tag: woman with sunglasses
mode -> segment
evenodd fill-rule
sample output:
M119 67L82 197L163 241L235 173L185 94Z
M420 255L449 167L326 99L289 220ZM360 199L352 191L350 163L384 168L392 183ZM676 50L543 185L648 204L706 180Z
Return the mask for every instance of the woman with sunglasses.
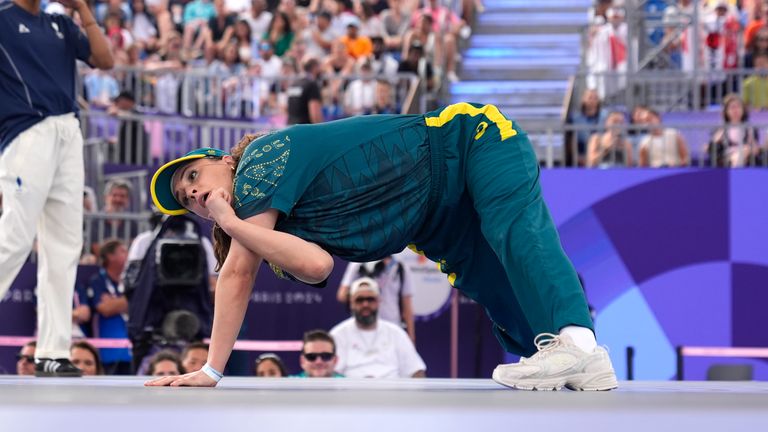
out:
M261 260L266 260L278 276L323 286L333 267L333 255L354 262L373 261L402 250L406 245L439 263L452 285L485 307L494 324L495 335L506 350L528 357L519 364L499 365L492 376L501 384L520 389L552 389L567 386L582 390L609 390L618 384L605 348L597 347L587 304L576 274L559 243L559 238L540 193L538 161L525 133L492 106L460 103L423 115L379 115L355 117L328 123L294 126L260 137L246 136L229 154L215 149L196 150L161 167L152 178L152 199L160 210L171 215L190 211L216 222L214 229L215 252L221 266L208 362L200 372L150 381L148 385L216 386L242 323ZM566 360L568 365L549 365L551 358ZM547 371L563 370L555 376Z

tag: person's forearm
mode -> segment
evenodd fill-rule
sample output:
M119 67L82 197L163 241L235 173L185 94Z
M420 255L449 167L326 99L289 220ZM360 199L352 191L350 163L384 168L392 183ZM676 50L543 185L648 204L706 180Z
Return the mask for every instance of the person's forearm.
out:
M406 326L406 330L412 342L415 344L416 339L415 330L415 326L413 310L412 303L412 296L404 296L401 302L402 318Z
M208 364L218 371L223 372L236 340L246 312L249 298L255 279L255 271L251 273L241 273L233 271L222 271L219 277L218 286L215 295L214 317L208 359ZM256 265L260 265L260 260Z
M221 226L230 236L251 251L304 282L311 283L319 283L325 280L333 268L333 260L330 255L318 246L293 235L261 227L242 220L233 215L225 221Z
M107 40L103 34L86 2L80 1L76 3L76 9L80 16L81 23L85 31L89 41L91 49L91 56L90 60L92 65L100 69L111 69L115 63Z

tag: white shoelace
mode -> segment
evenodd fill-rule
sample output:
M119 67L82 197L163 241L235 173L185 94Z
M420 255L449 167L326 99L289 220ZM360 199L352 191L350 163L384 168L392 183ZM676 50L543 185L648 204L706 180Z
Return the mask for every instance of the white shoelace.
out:
M521 358L521 362L525 363L526 361L531 360L535 357L540 358L546 357L550 353L556 348L562 345L561 336L550 333L541 333L535 337L534 342L537 348L537 352L529 358Z

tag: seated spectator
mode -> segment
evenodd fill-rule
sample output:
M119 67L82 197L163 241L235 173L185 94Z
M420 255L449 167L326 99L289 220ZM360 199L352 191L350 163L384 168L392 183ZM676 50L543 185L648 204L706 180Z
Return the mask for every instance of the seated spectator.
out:
M632 110L630 114L630 128L628 131L628 138L632 144L633 149L636 154L639 147L641 139L647 135L648 131L646 127L649 108L644 105L636 105Z
M757 55L768 55L768 27L761 27L755 36L750 45L746 46L744 58L744 69L752 69L755 65L754 60Z
M347 51L346 45L339 39L334 42L332 46L331 55L326 58L323 64L321 73L327 78L327 84L324 89L327 96L324 97L325 103L332 112L328 116L329 120L339 117L338 113L341 109L340 97L347 77L349 77L354 72L355 60Z
M328 11L322 10L315 18L314 22L310 23L306 28L301 31L306 34L302 38L307 41L307 54L315 58L324 58L330 54L333 41L342 35L336 33L331 25L331 15Z
M193 41L198 34L205 29L209 20L216 16L217 11L213 3L209 0L193 0L185 5L183 11L183 47L188 50L191 46Z
M387 0L388 8L380 13L380 17L383 25L384 32L383 36L386 46L389 50L401 51L403 44L403 39L410 26L410 16L411 12L403 0Z
M274 54L280 57L286 53L290 49L294 36L290 19L286 13L282 12L276 12L273 17L267 30L262 36L261 39L269 43L273 48Z
M116 79L109 72L94 68L87 72L83 80L84 89L86 94L86 100L92 105L96 107L105 108L109 106L114 98L118 96L119 92L119 85Z
M593 134L588 144L587 153L587 166L604 168L608 167L627 166L632 166L632 162L633 150L630 141L626 138L624 113L618 112L611 112L607 117L605 121L605 132Z
M127 22L132 20L132 12L128 3L121 0L108 0L95 6L95 17L100 25L104 26L106 21L107 16L111 13L117 14L119 18Z
M336 348L334 340L329 333L323 330L312 330L304 334L302 351L300 357L300 365L303 371L301 373L291 376L299 378L335 378L344 376L333 371L338 361L336 354Z
M157 19L151 11L147 9L146 0L132 0L133 18L129 26L129 30L133 37L136 44L138 44L140 51L151 50L156 49L157 42L159 34Z
M383 36L385 32L383 26L381 19L375 11L373 5L367 1L356 3L355 7L360 9L357 13L360 20L360 25L358 31L360 35L370 38Z
M648 110L646 117L649 128L649 133L640 141L639 152L639 166L644 167L677 167L689 165L689 153L687 143L681 134L675 129L662 127L660 114L653 110Z
M134 43L133 36L129 30L125 27L125 22L120 13L113 12L109 12L105 18L104 29L106 35L111 44L112 51L123 51Z
M452 34L448 33L444 34L439 34L434 31L433 20L432 16L428 14L423 14L417 25L407 33L404 39L402 58L407 58L409 51L415 40L419 42L423 48L425 57L431 61L436 70L441 71L445 69L446 73L445 77L451 82L458 81L455 70L456 41Z
M712 166L723 167L743 167L752 159L757 149L759 139L757 130L748 124L749 116L749 111L739 96L731 93L724 98L723 109L724 126L719 128L714 132L706 150Z
M98 350L92 345L85 340L73 342L70 351L70 359L74 366L75 366L83 371L83 376L90 376L105 375L105 371L99 356Z
M396 106L392 92L392 86L390 82L385 79L378 79L376 82L376 90L375 103L371 113L376 114L399 114L398 110Z
M186 373L176 352L168 350L163 350L158 352L151 358L148 369L148 375L157 377L160 376L168 376L179 375Z
M258 56L256 54L259 47L255 46L255 42L251 33L250 27L247 21L243 20L238 20L235 24L230 41L233 40L236 42L238 56L241 63L247 66ZM226 44L226 40L222 39L222 44Z
M210 18L206 27L202 29L198 38L195 43L194 48L198 49L214 45L219 45L223 46L227 43L221 41L227 41L231 38L234 31L235 24L238 18L236 14L227 12L225 8L225 0L214 0L214 6L216 10L216 15Z
M398 67L398 72L407 73L413 73L419 76L426 84L427 89L431 91L436 87L436 84L432 65L428 59L424 56L424 49L420 41L416 40L411 43L411 46L407 53L407 56L402 59Z
M104 242L99 251L100 270L91 278L88 284L88 295L91 308L96 312L94 318L94 336L99 338L114 339L127 339L127 318L128 304L121 281L121 275L126 265L127 257L127 249L121 241L112 239ZM104 368L109 375L126 375L131 374L131 354L128 348L102 348L101 352Z
M350 288L353 282L363 277L370 277L376 281L380 292L378 304L378 318L395 324L405 329L411 340L415 343L415 330L413 310L413 275L408 267L398 257L391 255L377 261L362 263L349 263L345 271L337 291L337 300L349 306L350 300Z
M95 256L99 256L99 247L101 242L108 238L117 238L124 239L127 243L137 235L137 224L118 218L98 219L94 219L91 224L90 231L91 246L90 247L91 253ZM113 215L120 215L129 212L131 207L131 199L132 189L130 183L125 180L119 178L115 178L107 183L104 195L105 205L102 213Z
M265 0L251 0L251 6L249 10L240 14L239 18L246 20L251 28L251 35L262 35L267 32L269 25L273 18L273 14L267 10L267 4Z
M201 369L207 360L209 348L208 344L200 342L194 342L186 346L182 352L181 357L181 363L185 373L195 372Z
M383 75L389 78L393 78L396 76L398 68L398 62L391 53L386 50L386 46L382 37L378 36L371 37L373 47L373 51L371 56L362 62L369 61L374 75L379 76Z
M281 58L275 54L273 46L268 42L264 41L259 44L259 56L253 60L252 64L257 67L261 78L260 89L260 95L266 99L268 96L270 87L277 79L281 77L283 62Z
M73 297L72 324L73 324L72 333L72 338L82 338L92 336L92 324L91 320L92 316L92 312L90 306L86 288L78 283L76 285Z
M412 27L417 26L421 18L426 15L431 16L431 24L435 33L444 35L451 34L458 37L462 29L466 24L463 20L450 9L440 4L440 0L425 0L425 7L414 12L412 15L411 23Z
M369 37L360 34L360 22L357 17L353 17L348 20L346 27L346 33L339 39L345 46L348 54L356 60L361 58L370 56L373 51L372 43Z
M17 360L16 365L16 371L17 375L35 376L35 361L36 341L32 341L28 342L22 346L19 352L16 356Z
M330 332L336 342L339 359L335 371L352 378L388 378L425 377L426 366L405 331L398 325L379 319L378 314L380 290L376 281L369 278L360 278L353 282L350 289L350 307L353 316L335 326Z
M754 57L754 72L743 82L742 95L744 103L749 109L762 111L768 109L768 53L764 54L760 53Z
M271 378L276 377L284 377L288 376L287 370L284 363L279 356L273 353L263 353L255 360L255 373L257 377L267 377Z
M348 86L344 94L344 112L349 116L351 116L371 113L375 104L376 82L373 75L370 63L365 62L360 69L360 77L351 81Z
M587 145L592 134L599 130L602 125L605 121L606 113L595 89L586 89L582 94L580 106L578 111L574 113L568 118L567 123L574 126L574 130L566 133L565 143L565 148L566 166L584 166L585 162Z

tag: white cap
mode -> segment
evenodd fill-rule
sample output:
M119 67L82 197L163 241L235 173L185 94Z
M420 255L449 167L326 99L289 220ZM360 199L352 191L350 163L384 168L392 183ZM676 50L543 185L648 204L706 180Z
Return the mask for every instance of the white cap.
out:
M380 293L380 290L378 284L374 279L367 277L362 277L352 282L350 290L350 297L354 297L358 292L367 291L372 291L377 297Z

